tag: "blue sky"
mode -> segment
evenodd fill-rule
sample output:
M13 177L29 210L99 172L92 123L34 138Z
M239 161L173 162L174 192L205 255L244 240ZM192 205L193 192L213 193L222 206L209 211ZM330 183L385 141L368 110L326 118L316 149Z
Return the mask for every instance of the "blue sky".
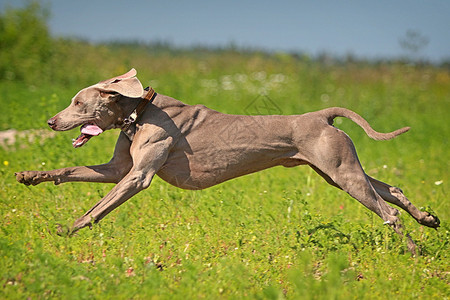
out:
M197 44L216 46L234 44L245 47L255 47L269 50L294 51L301 51L314 55L323 51L336 55L345 55L351 53L360 57L393 57L408 53L399 45L399 38L405 36L407 30L415 30L430 41L420 52L418 56L436 61L450 57L450 0L388 0L354 1L346 0L250 1L246 0L210 1L183 1L173 0L159 1L129 0L125 1L83 0L47 0L51 10L50 28L53 35L80 37L93 41L117 40L118 39L148 41L163 40L182 47ZM0 0L4 3L19 5L24 1Z

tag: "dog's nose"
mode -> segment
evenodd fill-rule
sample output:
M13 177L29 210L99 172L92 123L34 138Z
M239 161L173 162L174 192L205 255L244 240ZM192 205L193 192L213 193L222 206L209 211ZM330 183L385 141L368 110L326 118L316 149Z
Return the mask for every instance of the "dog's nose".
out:
M56 122L56 118L55 117L51 117L53 118L50 118L47 122L48 125L52 128L54 127Z

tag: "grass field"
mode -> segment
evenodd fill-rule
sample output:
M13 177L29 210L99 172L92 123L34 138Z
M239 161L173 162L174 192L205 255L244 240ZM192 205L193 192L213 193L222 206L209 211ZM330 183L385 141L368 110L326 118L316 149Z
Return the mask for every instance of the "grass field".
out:
M0 130L17 129L35 138L21 137L9 146L0 146L0 299L198 299L429 299L448 299L450 295L449 274L449 202L447 196L449 157L449 138L450 76L448 69L397 63L372 65L363 63L328 64L283 54L239 53L235 51L181 54L150 54L144 50L89 48L76 49L87 55L66 60L67 75L58 68L51 74L36 70L33 78L46 78L35 82L4 79L0 81ZM151 84L157 92L171 96L189 104L201 104L226 113L264 113L297 114L332 106L342 106L356 111L368 120L376 130L387 132L405 126L412 126L411 131L391 141L377 142L369 139L359 127L345 119L338 120L337 126L347 132L355 143L361 161L368 174L403 189L407 197L419 208L436 213L442 221L438 231L421 226L405 213L400 216L406 228L421 249L421 256L411 257L406 246L381 220L343 192L331 187L307 167L287 169L279 167L233 180L203 191L186 191L175 188L156 178L148 190L142 192L108 215L101 223L70 238L56 235L57 224L70 225L113 187L109 184L69 183L57 186L48 183L29 188L15 182L14 172L26 170L44 170L76 165L98 164L110 160L118 132L106 132L79 149L72 149L71 139L78 135L77 130L50 135L45 121L67 105L78 90L103 79L122 73L135 66L142 84ZM260 107L261 100L276 105L273 110ZM59 73L59 80L50 80Z

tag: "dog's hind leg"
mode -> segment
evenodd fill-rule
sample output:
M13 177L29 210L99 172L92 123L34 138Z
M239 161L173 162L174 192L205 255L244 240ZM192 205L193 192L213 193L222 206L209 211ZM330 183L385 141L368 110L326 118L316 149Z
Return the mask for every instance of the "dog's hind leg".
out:
M411 203L403 193L400 188L391 186L385 183L366 175L375 190L384 200L397 206L401 208L407 212L420 224L433 228L438 228L440 225L440 221L438 217L430 214L430 213L421 211ZM321 176L331 185L341 189L343 189L333 181L329 176L313 165L310 165L312 169L313 169Z
M437 216L434 216L426 212L421 211L410 202L404 195L400 188L391 186L385 183L375 179L369 176L367 176L370 182L375 189L378 194L386 201L398 206L409 213L417 222L421 224L432 228L436 228L440 226L440 221Z
M358 164L351 164L350 166L342 165L329 176L336 184L350 195L376 214L399 235L404 238L403 227L398 216L399 212L397 209L390 206L385 202L381 195L379 195L368 179L358 162ZM408 234L406 235L408 249L414 256L416 253L416 246L415 244Z
M398 234L402 237L404 237L402 226L398 217L399 211L387 204L383 198L379 195L362 168L357 156L353 143L347 135L341 131L331 127L325 129L323 133L318 139L315 145L316 152L310 162L329 183L342 189L366 207L375 213ZM415 244L407 234L407 239L408 249L415 255Z
M309 166L324 179L331 185L341 190L343 189L333 181L328 175L323 172L318 168L315 166L311 164Z

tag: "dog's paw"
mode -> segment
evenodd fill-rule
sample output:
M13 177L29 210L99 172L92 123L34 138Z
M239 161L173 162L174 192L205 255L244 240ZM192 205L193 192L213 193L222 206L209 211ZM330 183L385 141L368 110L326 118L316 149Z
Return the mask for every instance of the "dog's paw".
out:
M28 186L31 185L36 185L42 182L44 178L42 175L42 172L36 171L22 171L24 172L19 172L15 173L16 179L19 183L22 183Z
M85 215L75 221L71 229L69 234L72 236L74 234L79 230L85 227L90 227L88 228L92 229L92 223L93 221L90 215Z
M426 216L425 215L422 219L418 220L419 223L428 227L435 228L436 230L439 226L440 228L440 221L438 217L431 214L427 212L425 212Z

